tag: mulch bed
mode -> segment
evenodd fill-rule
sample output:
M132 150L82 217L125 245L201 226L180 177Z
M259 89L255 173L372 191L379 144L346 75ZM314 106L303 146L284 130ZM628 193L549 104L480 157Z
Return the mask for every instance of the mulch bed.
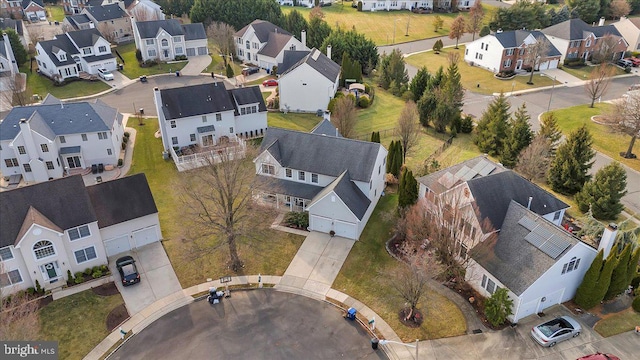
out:
M484 325L488 328L495 330L500 330L504 329L509 326L511 326L511 322L507 321L503 324L497 327L492 325L487 319L484 313L484 304L485 298L476 291L469 285L465 282L461 283L453 282L448 282L444 284L444 285L453 290L469 302L474 309L477 315ZM469 301L473 297L473 302Z
M53 302L53 297L50 295L43 298L39 299L38 304L38 309L41 309L52 302Z
M96 294L102 296L110 296L115 295L119 293L117 287L116 287L114 282L109 282L111 283L104 284L100 286L92 288L92 291Z
M411 328L416 328L420 327L424 319L423 315L422 314L419 310L415 310L413 315L410 319L406 320L405 319L407 316L410 310L410 308L405 308L401 310L398 314L400 322L404 325Z
M110 332L112 331L130 317L129 315L124 303L123 303L112 310L108 315L106 321L106 326L108 331Z

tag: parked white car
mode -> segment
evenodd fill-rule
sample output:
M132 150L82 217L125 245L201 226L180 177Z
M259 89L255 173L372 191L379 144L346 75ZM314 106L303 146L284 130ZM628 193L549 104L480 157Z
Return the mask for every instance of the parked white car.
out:
M98 69L98 73L101 78L107 81L115 80L113 74L109 71L103 68L99 68L101 69Z

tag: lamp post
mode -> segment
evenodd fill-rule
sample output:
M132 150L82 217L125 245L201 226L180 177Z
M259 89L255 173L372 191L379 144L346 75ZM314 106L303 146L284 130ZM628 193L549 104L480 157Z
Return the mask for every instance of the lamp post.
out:
M395 40L396 28L397 21L401 19L395 19L394 21L394 25L393 36L392 45L395 44Z
M410 17L409 15L407 22L407 26L405 36L409 36L408 31L409 31Z
M419 341L417 338L416 341L415 345L407 344L390 340L380 340L379 343L381 345L387 345L388 343L392 343L396 344L401 345L412 348L415 348L416 350L415 357L416 355L416 360L418 360L419 348Z
M552 87L548 104L547 112L549 112L552 101L553 93L555 86L556 80L556 76L554 76L553 79ZM541 75L547 77L551 79L552 78L548 75L543 73L541 73Z

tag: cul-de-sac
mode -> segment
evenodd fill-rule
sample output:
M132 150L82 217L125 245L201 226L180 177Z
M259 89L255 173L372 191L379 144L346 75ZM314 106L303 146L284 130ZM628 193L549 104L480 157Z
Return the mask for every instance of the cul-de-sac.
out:
M494 359L632 360L640 353L640 159L640 0L0 0L0 359L306 359Z

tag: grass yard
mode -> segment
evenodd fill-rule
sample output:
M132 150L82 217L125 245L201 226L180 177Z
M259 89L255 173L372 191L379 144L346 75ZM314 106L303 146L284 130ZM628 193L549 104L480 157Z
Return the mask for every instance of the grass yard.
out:
M456 305L440 295L429 292L419 307L425 316L425 320L421 327L416 329L409 328L401 324L398 317L398 313L403 306L404 300L396 296L393 291L385 281L385 273L397 266L402 266L386 252L385 243L390 237L395 219L395 210L397 206L397 194L387 194L381 198L360 238L354 245L332 287L347 294L366 304L385 320L396 332L402 340L410 342L416 339L431 339L461 335L466 331L466 323L464 317Z
M636 325L640 324L640 313L636 312L631 308L599 321L594 327L595 331L604 337L608 337L629 331L634 330Z
M129 122L128 126L136 128L137 134L132 166L129 174L145 173L159 211L159 216L163 234L163 245L171 261L173 267L183 287L189 287L204 282L208 278L217 278L228 274L225 265L227 257L226 248L222 248L211 255L192 261L183 256L187 244L184 218L181 203L175 185L179 181L181 176L188 176L188 173L178 173L172 161L164 161L161 155L163 149L161 140L153 135L158 129L157 119L145 119L145 125L141 126L134 121ZM272 219L265 219L264 223L255 225L251 247L241 240L239 244L239 253L245 263L244 274L261 274L282 275L304 239L303 237L269 229Z
M203 70L204 73L208 73L213 72L217 74L222 74L226 76L226 68L219 50L215 46L209 38L208 45L209 53L213 61ZM233 70L236 75L240 74L242 70L241 64L233 62L232 65Z
M465 47L461 45L457 50L452 47L443 49L440 54L436 54L432 51L421 53L405 58L405 61L409 64L419 68L426 66L430 73L435 73L441 65L445 70L448 66L448 53L459 53L460 62L458 63L462 86L475 92L489 95L495 93L516 91L549 86L553 86L553 80L538 74L534 75L533 79L534 85L530 85L526 84L529 79L529 75L516 76L513 80L500 80L494 77L493 73L487 70L477 67L471 66L464 61L464 55Z
M69 360L82 359L111 332L106 328L106 319L111 310L122 304L123 300L120 294L109 296L102 296L95 294L91 289L83 292L54 301L40 310L41 340L59 341L59 358Z
M59 5L46 5L46 8L48 16L48 20L51 21L57 21L61 22L63 21L65 17L64 10L63 6Z
M290 112L286 114L281 112L269 112L268 113L268 127L276 127L308 132L316 126L322 119L314 114L306 113L292 113Z
M452 13L428 14L414 14L408 10L388 11L380 11L372 12L368 11L358 12L356 8L352 8L350 0L343 3L335 3L331 6L322 8L327 24L334 28L339 27L346 30L355 29L369 38L377 45L386 45L448 35L451 24L458 14ZM281 6L283 13L287 14L294 9L301 13L308 20L311 9L301 7ZM443 28L436 33L433 28L433 18L438 14L444 21ZM485 5L485 20L487 23L497 8ZM469 12L461 12L463 16L467 17ZM408 27L408 36L406 36Z
M559 127L565 135L585 124L593 137L594 142L593 145L595 149L628 166L640 172L640 159L625 159L619 156L619 152L626 151L631 139L629 136L611 132L609 127L591 122L591 117L595 115L604 114L611 108L610 104L600 103L602 104L595 104L595 108L589 108L588 105L581 105L553 111L557 118ZM636 145L635 152L638 153L638 145Z
M182 70L188 61L184 61L170 64L166 63L161 63L155 66L146 68L141 68L136 58L136 50L135 43L128 43L130 44L119 45L116 49L125 61L124 70L120 71L122 74L131 79L135 79L143 75L150 75L163 74ZM117 58L118 62L122 61L118 58Z
M591 72L596 66L591 66L585 65L580 67L574 67L562 66L562 70L582 80L588 80ZM617 66L613 65L608 66L615 68L614 76L621 75L625 74L624 70Z
M96 94L106 90L110 89L110 86L99 80L95 81L78 80L67 84L63 86L55 86L52 80L42 75L37 74L34 68L34 72L29 72L28 63L20 67L20 72L27 74L27 90L32 94L38 94L42 99L49 93L58 98L63 99L85 96Z

